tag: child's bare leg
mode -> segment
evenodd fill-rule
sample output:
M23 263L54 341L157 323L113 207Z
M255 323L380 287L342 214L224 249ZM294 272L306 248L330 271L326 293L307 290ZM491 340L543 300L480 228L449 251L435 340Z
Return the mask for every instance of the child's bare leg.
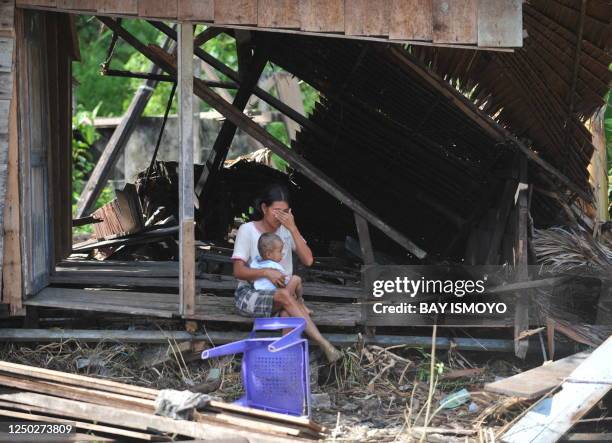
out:
M300 277L296 275L292 275L289 280L285 287L286 290L297 298L297 289L302 287L300 286L302 286Z

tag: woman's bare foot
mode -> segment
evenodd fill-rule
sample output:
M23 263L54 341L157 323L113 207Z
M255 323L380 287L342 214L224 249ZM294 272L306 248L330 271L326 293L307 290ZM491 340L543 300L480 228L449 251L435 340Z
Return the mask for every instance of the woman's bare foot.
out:
M336 348L330 343L326 343L328 344L321 347L328 361L328 363L332 364L336 362L340 359L342 358L342 352Z

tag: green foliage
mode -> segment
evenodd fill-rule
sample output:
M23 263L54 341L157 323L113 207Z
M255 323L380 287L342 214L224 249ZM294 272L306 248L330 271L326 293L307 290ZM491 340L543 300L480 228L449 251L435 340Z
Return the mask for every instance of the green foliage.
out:
M73 135L72 142L72 211L75 215L77 201L82 192L87 178L93 169L95 165L92 154L92 146L100 137L93 124L93 122L99 112L100 103L91 112L79 107L72 119L72 131ZM105 187L102 192L96 203L96 209L114 198L114 191L109 187ZM73 234L86 233L92 233L91 225L87 225L73 229Z
M86 176L90 173L94 166L91 150L92 145L98 140L100 136L94 128L93 123L100 109L100 104L97 104L91 112L87 111L80 107L72 119L72 130L73 134L72 143L72 159L73 205L76 204L83 187Z
M604 115L604 128L606 143L608 175L608 190L609 200L611 203L609 207L609 214L612 219L612 98L610 92L609 92L606 98L607 106Z

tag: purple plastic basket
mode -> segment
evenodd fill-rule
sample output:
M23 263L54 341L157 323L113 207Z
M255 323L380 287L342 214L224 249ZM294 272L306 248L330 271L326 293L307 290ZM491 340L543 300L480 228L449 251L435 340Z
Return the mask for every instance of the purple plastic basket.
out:
M242 366L242 375L245 395L235 403L246 406L298 416L310 415L309 357L307 340L301 337L306 324L304 318L259 318L255 319L252 331L247 339L203 351L202 359L234 354L243 353ZM256 332L263 330L276 330L292 328L292 331L280 338L256 338Z

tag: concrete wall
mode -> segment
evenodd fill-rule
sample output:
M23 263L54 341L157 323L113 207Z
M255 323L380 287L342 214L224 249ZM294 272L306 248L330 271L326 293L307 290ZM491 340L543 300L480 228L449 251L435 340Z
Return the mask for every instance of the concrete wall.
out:
M115 187L122 187L125 182L133 182L137 173L149 166L162 122L162 117L143 117L140 121L130 138L124 152L118 160L111 177ZM223 121L213 117L201 117L196 145L200 147L195 150L194 157L194 163L205 163ZM169 116L161 142L157 160L172 161L178 161L178 120L176 116ZM259 149L259 145L251 138L239 130L232 143L228 159ZM98 157L112 135L118 119L96 119L96 128L102 137L94 144Z

